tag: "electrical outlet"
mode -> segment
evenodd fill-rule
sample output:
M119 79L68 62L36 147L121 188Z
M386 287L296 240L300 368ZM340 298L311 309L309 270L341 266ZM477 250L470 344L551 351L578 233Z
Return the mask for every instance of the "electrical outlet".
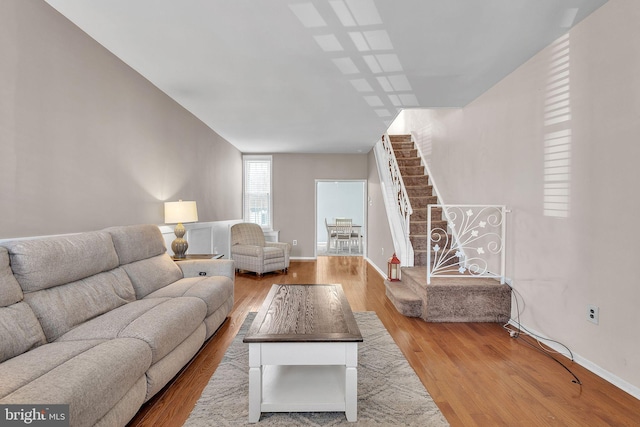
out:
M599 307L594 305L587 305L587 320L595 324L599 324Z
M297 246L297 240L293 240L292 244L294 245L292 246Z

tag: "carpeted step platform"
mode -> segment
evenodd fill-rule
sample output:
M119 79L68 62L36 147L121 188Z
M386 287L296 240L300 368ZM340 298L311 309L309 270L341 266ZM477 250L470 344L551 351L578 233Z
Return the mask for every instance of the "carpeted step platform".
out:
M388 282L393 288L387 287L387 295L399 312L409 317L419 317L428 322L505 322L510 318L511 310L511 290L507 284L501 285L497 280L489 278L469 278L433 277L430 285L426 285L426 267L414 267L410 268L402 268L402 282ZM418 316L414 316L417 305L415 297L421 300L421 312Z
M408 317L421 317L422 311L422 299L412 291L403 282L392 282L385 280L386 295L400 313Z

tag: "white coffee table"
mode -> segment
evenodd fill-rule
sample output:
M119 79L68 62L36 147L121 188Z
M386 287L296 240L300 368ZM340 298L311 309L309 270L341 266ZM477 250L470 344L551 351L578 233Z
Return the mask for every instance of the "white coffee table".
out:
M357 362L358 342L362 342L362 337L350 307L340 285L273 285L269 293L243 341L249 344L249 423L259 422L261 412L345 412L347 421L357 421Z

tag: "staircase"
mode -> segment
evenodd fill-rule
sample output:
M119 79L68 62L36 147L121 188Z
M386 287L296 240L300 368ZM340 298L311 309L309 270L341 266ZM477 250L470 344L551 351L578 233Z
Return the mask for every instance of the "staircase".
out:
M410 135L391 135L390 139L413 211L410 220L410 228L409 233L414 252L414 266L427 266L427 250L429 246L427 242L427 204L438 204L437 197L432 194L433 187L429 183L429 178L425 171ZM435 227L446 227L446 221L441 220L442 211L439 209L432 212L432 221Z
M413 211L411 215L409 235L414 251L414 267L402 267L402 280L398 282L385 281L386 294L400 313L409 317L419 317L428 322L505 322L510 318L511 304L511 293L508 285L501 285L499 281L488 278L475 278L471 280L462 278L433 277L429 286L426 282L427 251L430 247L427 234L427 204L438 204L437 197L432 194L433 189L410 135L390 135L390 140ZM447 230L447 223L442 218L442 208L432 209L432 228Z

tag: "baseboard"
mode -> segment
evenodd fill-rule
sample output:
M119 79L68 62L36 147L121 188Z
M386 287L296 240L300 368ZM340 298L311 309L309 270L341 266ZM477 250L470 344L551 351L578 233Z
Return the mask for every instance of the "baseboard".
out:
M292 261L314 261L318 258L314 257L290 257L289 259Z
M379 273L382 278L385 279L387 278L387 274L376 265L370 258L366 257L364 257L364 260Z
M633 385L612 373L606 370L587 359L573 352L574 361L583 367L610 383L636 398L640 400L640 388ZM569 358L566 354L566 348L557 343L548 341L543 341L546 345L556 351L563 356ZM524 325L532 334L543 336L544 335ZM519 327L512 319L508 323L515 328Z

